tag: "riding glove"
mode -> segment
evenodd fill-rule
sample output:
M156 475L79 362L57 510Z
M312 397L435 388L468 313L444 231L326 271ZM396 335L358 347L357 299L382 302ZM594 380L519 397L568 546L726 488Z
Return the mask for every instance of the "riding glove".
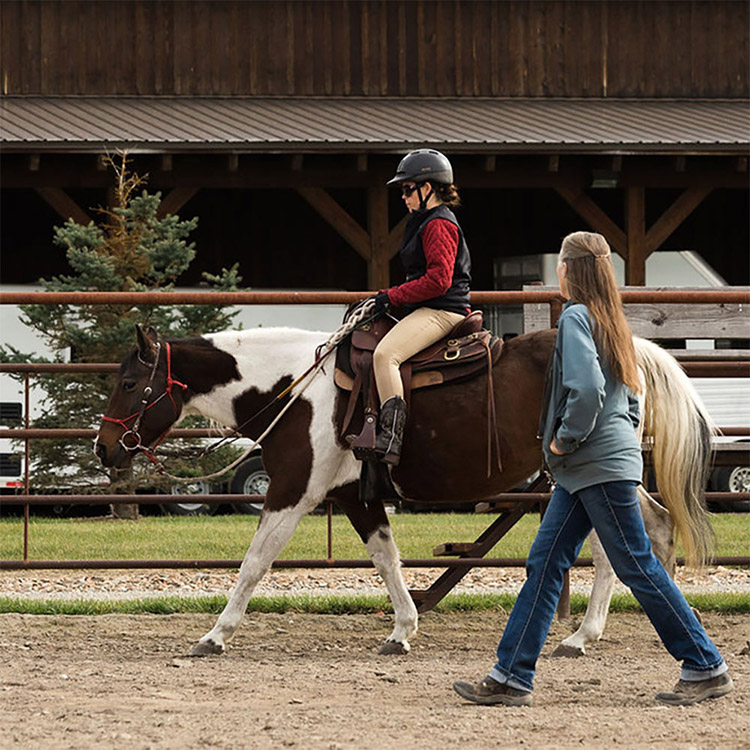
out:
M374 310L375 314L380 314L384 313L389 308L390 302L387 291L381 291L369 299L374 300L375 304Z

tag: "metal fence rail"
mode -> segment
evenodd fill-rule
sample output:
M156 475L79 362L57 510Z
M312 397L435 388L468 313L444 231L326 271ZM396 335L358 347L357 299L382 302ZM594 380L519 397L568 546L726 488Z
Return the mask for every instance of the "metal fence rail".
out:
M28 422L30 375L55 372L99 373L116 371L119 365L94 363L10 364L0 363L0 372L25 374L26 398L25 427L17 429L0 429L0 437L25 440L26 457L24 494L0 498L0 506L24 504L24 554L22 560L0 560L0 570L42 569L123 568L238 568L242 560L31 560L28 555L29 507L60 504L78 505L100 502L110 504L156 504L193 500L195 496L157 494L145 495L64 494L56 495L30 495L29 444L30 439L91 439L97 432L92 429L31 429ZM0 292L0 304L138 305L189 304L233 305L238 304L349 304L368 296L367 292L156 292L135 293L110 292ZM741 290L679 291L631 291L622 293L624 303L750 304L750 291ZM500 292L472 292L471 299L474 305L520 305L526 303L548 303L555 318L561 308L561 299L556 293L548 291ZM443 557L402 560L404 567L457 568L486 567L517 567L525 565L524 558L501 558L469 557L464 555L454 559ZM332 545L332 504L328 501L328 554L325 559L277 560L272 566L279 568L364 568L373 566L369 560L334 559ZM682 364L688 375L695 377L750 377L750 351L748 358L737 361L687 361ZM491 501L532 506L549 498L548 493L504 493ZM262 502L263 496L241 496L230 494L215 494L200 498L202 503L237 503L240 496L244 502ZM200 429L173 429L167 437L176 438L221 436L225 431ZM750 493L726 493L706 493L711 500L736 501L750 499ZM716 564L750 566L750 556L714 558ZM723 435L739 436L750 435L750 427L723 429ZM580 559L575 565L591 565L591 559Z

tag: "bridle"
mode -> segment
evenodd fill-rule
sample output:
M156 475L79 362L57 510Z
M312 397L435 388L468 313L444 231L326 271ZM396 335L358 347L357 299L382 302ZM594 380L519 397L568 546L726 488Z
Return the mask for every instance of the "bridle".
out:
M151 449L144 446L139 431L142 419L146 411L157 405L164 397L168 396L173 406L176 418L180 414L180 410L175 402L172 392L173 387L177 386L185 390L189 387L171 376L171 348L169 342L165 342L166 366L166 386L164 391L149 404L149 399L153 391L153 382L158 368L161 346L161 342L155 342L156 349L153 363L146 362L138 354L138 360L143 364L151 367L148 382L144 388L139 410L127 417L120 419L104 415L101 421L114 423L120 425L124 431L118 442L126 452L134 452L140 449L153 464L158 464L154 451L166 436L168 429L161 435ZM132 427L128 427L128 422L135 418Z
M213 479L236 467L260 446L262 442L292 405L303 393L323 367L324 362L336 349L349 333L364 323L370 322L378 313L374 313L374 298L368 298L348 312L344 323L329 338L325 343L317 348L313 364L290 385L244 422L233 430L233 435L226 436L202 452L201 457L216 449L226 442L232 442L242 437L242 429L297 388L291 397L262 434L246 451L226 467L206 476L188 478L175 476L168 473L155 455L155 450L169 432L169 428L160 436L151 449L144 446L138 429L145 412L154 406L165 396L169 396L177 418L180 413L172 395L173 385L186 390L189 386L171 377L171 350L169 342L165 342L167 372L165 390L149 404L148 400L153 391L152 387L159 361L161 344L157 340L154 363L147 362L138 355L138 361L151 369L147 384L144 389L139 410L130 416L120 419L103 415L102 421L115 423L124 428L118 442L126 452L141 450L161 474L179 482L190 482ZM129 427L127 423L135 418L133 426ZM126 442L129 437L133 441L130 445Z

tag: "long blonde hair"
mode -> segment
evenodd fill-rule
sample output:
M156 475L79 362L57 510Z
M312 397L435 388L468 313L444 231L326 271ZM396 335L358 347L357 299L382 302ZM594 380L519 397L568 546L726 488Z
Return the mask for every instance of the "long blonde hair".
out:
M570 298L575 302L586 305L592 320L594 336L599 349L606 360L612 373L635 393L640 392L641 388L631 330L624 314L611 260L611 251L606 239L600 234L580 231L568 235L563 240L559 258L567 267L565 281Z

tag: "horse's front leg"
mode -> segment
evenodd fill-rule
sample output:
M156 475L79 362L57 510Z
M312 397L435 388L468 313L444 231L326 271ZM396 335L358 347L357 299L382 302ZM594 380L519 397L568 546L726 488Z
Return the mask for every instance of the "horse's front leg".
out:
M409 639L416 634L418 626L418 617L417 610L403 579L399 552L394 541L390 524L381 499L365 507L358 498L358 483L350 483L330 493L335 498L338 505L347 515L355 529L364 543L376 569L384 581L393 605L395 622L393 631L380 648L379 654L406 654L410 649Z
M191 652L191 656L204 656L222 653L225 649L225 644L235 633L239 626L254 588L289 541L301 518L313 509L317 503L312 501L305 502L301 501L294 506L275 510L263 510L260 522L239 570L238 580L229 600L212 630L200 639ZM269 497L272 490L269 485Z

